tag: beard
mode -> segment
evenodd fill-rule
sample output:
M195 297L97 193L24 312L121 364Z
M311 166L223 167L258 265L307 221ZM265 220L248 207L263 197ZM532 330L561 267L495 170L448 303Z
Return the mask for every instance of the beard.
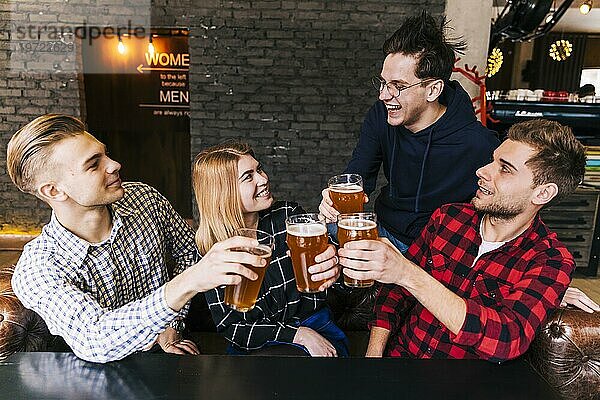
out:
M525 211L525 201L514 199L509 200L505 198L498 199L488 204L482 204L478 198L474 197L471 202L477 212L486 214L492 218L502 220L509 220L513 219L518 215Z

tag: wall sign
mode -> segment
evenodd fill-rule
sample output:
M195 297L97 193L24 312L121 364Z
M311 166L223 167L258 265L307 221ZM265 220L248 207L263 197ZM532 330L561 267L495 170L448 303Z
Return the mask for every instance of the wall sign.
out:
M191 218L191 167L189 113L189 69L190 61L187 35L158 35L139 37L135 35L128 36L100 37L92 41L81 42L84 77L84 115L90 131L107 145L112 157L122 164L122 175L125 180L142 181L155 187L171 201L177 211L186 218Z

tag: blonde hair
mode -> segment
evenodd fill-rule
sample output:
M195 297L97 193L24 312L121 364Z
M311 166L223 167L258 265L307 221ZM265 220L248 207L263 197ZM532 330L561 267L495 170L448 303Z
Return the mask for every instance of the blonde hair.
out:
M236 229L244 227L244 221L238 186L238 162L241 156L248 154L254 157L253 149L246 142L230 141L225 143L205 149L196 156L193 167L192 181L199 212L199 226L195 237L197 245L202 255L206 254L215 243L231 237Z
M7 170L12 181L21 191L36 195L36 181L42 172L50 170L49 163L53 145L66 138L76 136L85 133L85 125L75 117L58 114L46 114L35 119L17 131L10 140L7 147Z

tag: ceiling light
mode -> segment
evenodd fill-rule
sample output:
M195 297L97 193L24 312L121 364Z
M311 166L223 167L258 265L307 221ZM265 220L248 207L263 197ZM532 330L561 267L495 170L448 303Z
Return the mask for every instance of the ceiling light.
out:
M553 60L558 61L563 61L567 59L571 55L573 48L572 44L567 40L560 39L551 44L549 50L549 55Z
M118 41L118 45L117 49L120 54L124 54L126 50L125 46L122 41L120 37Z
M149 38L148 48L148 52L150 55L154 55L155 51L155 46L154 48L152 36L151 34Z
M487 61L486 76L490 77L496 74L500 69L502 65L503 61L503 53L499 48L495 47L490 54Z
M593 0L584 0L581 4L579 8L580 13L584 15L587 15L591 10L593 6Z

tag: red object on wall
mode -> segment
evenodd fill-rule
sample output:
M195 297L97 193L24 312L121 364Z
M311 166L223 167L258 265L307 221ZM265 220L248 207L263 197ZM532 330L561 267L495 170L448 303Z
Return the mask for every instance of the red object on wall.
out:
M466 63L463 68L456 66L461 59L460 57L455 60L455 65L453 68L453 72L458 72L464 76L479 87L479 95L471 99L475 109L475 114L481 115L481 123L486 127L488 118L492 122L500 122L493 119L490 114L491 108L491 103L488 107L486 96L485 74L480 76L476 66L470 67ZM477 108L477 102L479 102L479 108Z

